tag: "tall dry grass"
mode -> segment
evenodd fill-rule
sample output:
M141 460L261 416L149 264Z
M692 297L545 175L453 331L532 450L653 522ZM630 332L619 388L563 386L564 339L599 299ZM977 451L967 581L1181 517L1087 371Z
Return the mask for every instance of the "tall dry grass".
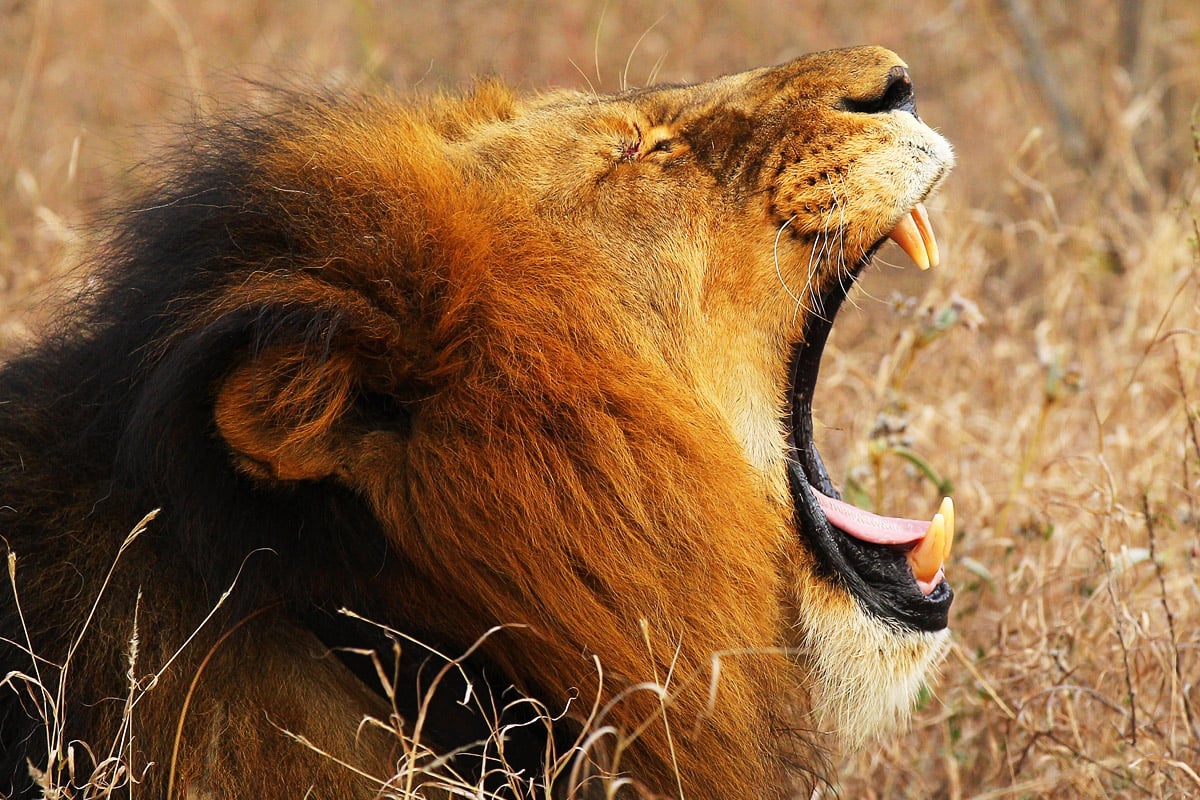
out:
M902 257L887 251L838 325L818 399L823 453L863 499L894 513L926 515L936 499L935 479L953 484L962 534L949 569L959 595L951 618L957 641L940 683L908 731L843 760L840 796L857 798L1200 797L1200 236L1194 120L1200 91L1200 7L1191 1L913 0L907 4L688 0L665 3L526 1L295 2L2 0L0 18L0 348L11 349L53 310L38 299L88 248L80 226L131 180L126 170L171 131L164 121L252 97L251 79L422 87L460 84L479 73L497 73L524 87L641 84L649 78L688 80L784 59L809 50L867 42L889 45L908 60L918 84L918 109L957 145L961 166L932 206L945 264L931 276L889 268Z

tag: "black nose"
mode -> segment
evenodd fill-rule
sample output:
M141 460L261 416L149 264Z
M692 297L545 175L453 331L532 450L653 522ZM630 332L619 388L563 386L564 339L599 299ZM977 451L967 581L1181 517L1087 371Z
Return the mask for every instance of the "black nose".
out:
M842 102L846 110L858 113L879 113L897 110L907 111L915 116L916 114L912 80L906 67L897 65L890 69L881 93L874 97L866 98L847 98Z

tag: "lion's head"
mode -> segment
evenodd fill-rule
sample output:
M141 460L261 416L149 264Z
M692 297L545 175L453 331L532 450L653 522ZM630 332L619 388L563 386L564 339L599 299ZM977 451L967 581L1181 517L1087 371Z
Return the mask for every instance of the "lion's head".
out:
M695 797L786 797L792 759L814 765L801 730L819 720L854 741L904 716L944 645L951 591L941 572L955 525L947 502L930 523L878 517L841 503L814 447L811 405L822 349L839 306L880 244L891 236L923 267L938 257L922 202L954 164L949 144L917 118L908 70L890 51L866 48L825 53L692 86L659 86L604 95L560 91L524 100L491 82L465 96L404 105L388 100L296 101L277 114L219 125L203 134L116 239L107 260L107 288L67 344L35 351L15 366L53 361L83 403L94 459L117 451L123 508L164 507L153 558L165 582L208 590L170 589L180 607L195 608L238 571L247 614L227 623L230 631L269 606L276 625L335 644L337 622L312 623L313 611L348 606L388 627L457 653L472 645L492 687L512 686L566 720L599 719L595 758L653 791ZM286 663L306 706L336 710L366 682L359 668L305 684L306 661L275 636L262 638L260 664ZM242 728L183 730L182 760L236 747ZM224 688L212 679L187 692L163 681L164 708L189 696L188 721L222 702ZM206 671L264 687L252 702L265 705L279 669L245 673ZM236 792L252 779L223 774L206 784ZM59 384L25 380L26 402ZM21 452L22 433L8 422L3 437ZM259 579L246 579L260 559L272 562ZM447 724L440 747L461 746ZM13 546L43 547L31 532ZM329 796L358 796L333 782Z

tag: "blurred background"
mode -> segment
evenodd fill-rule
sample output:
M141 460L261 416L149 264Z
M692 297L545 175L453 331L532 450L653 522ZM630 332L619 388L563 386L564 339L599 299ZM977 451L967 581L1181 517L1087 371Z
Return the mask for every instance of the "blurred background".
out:
M910 0L905 4L859 1L396 0L0 0L0 354L13 352L54 310L49 298L76 279L89 247L88 221L138 181L137 167L188 118L257 99L255 83L395 89L400 94L466 87L475 75L498 75L520 88L573 87L609 90L656 81L691 81L788 59L809 51L870 42L889 46L910 63L921 116L955 143L961 165L929 205L944 261L933 273L897 269L906 259L889 244L844 312L825 360L817 412L822 453L855 501L884 513L927 516L942 492L955 496L961 534L948 570L959 594L951 615L956 644L910 729L839 762L839 796L853 798L1200 797L1200 191L1197 187L1200 5L1192 0Z

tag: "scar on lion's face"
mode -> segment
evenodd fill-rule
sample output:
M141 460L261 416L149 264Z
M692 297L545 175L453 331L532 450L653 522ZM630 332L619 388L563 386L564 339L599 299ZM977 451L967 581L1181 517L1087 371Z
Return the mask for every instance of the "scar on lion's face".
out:
M944 571L956 530L948 497L926 521L886 517L843 502L814 444L812 408L823 348L840 305L887 238L924 269L942 258L924 202L955 162L949 144L918 117L910 70L888 50L857 47L690 85L666 85L602 95L561 90L525 98L490 80L459 97L281 97L277 108L195 125L88 261L101 288L67 308L68 321L0 371L0 484L5 542L19 558L19 605L0 602L0 674L24 674L73 658L64 739L95 743L126 729L125 766L153 796L257 797L309 790L333 800L374 797L400 764L416 786L586 796L636 796L785 798L827 772L822 726L852 744L903 720L945 647L952 592ZM27 764L51 763L37 706L0 694L0 793L32 793ZM130 543L127 531L152 508L161 510Z

